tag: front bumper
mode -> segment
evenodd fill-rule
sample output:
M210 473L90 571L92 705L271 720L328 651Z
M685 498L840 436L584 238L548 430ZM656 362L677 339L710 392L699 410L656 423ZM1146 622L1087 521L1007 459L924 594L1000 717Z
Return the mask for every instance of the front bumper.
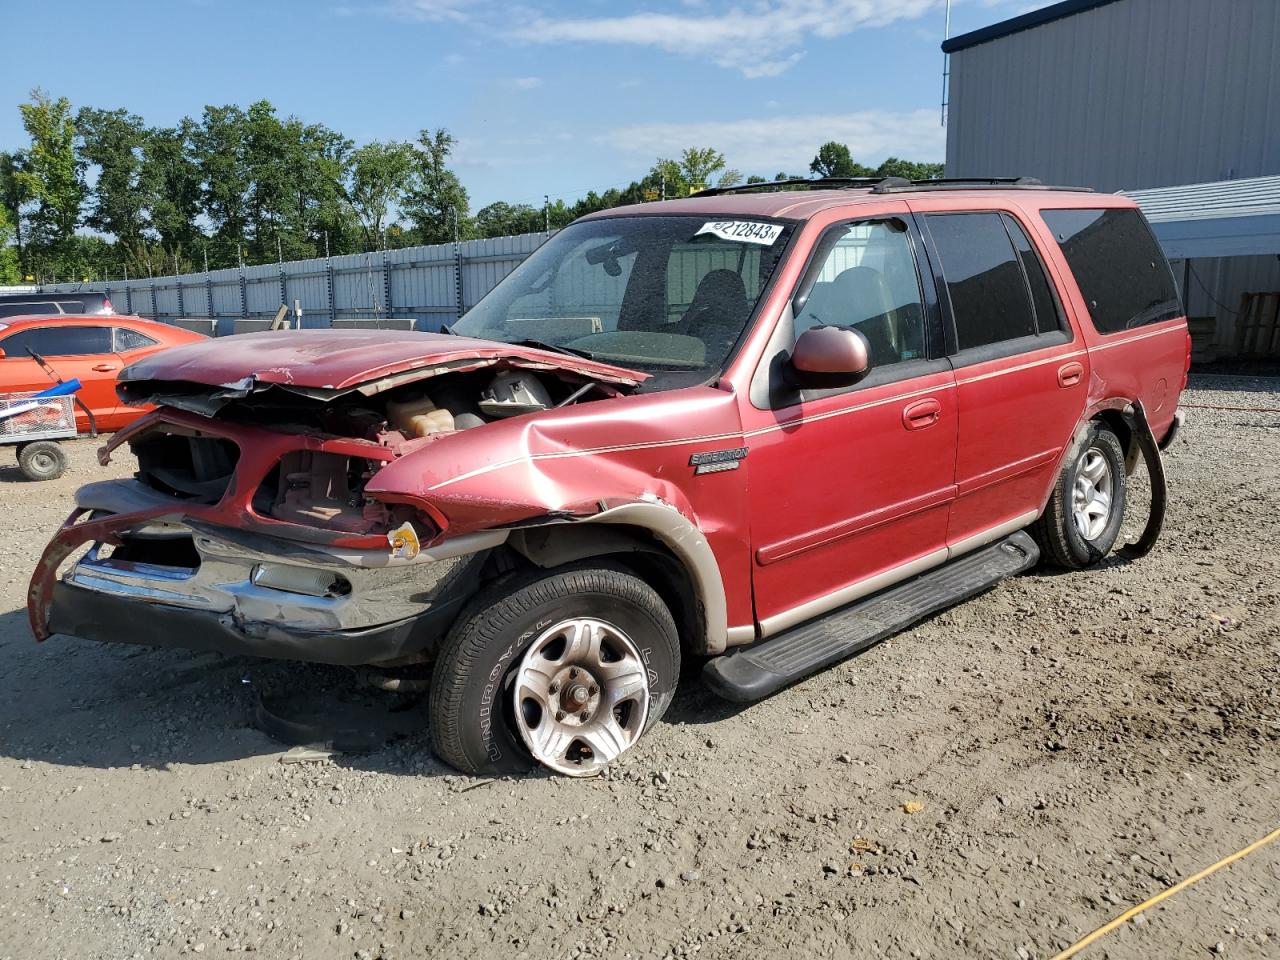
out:
M478 587L479 568L488 550L507 538L503 532L470 535L424 550L410 561L392 558L388 550L372 551L309 544L217 524L151 507L154 496L130 480L83 487L77 494L78 508L48 546L32 581L28 609L37 640L57 632L90 639L339 664L377 663L427 651ZM87 544L89 548L58 580L57 569L72 552ZM113 553L110 544L132 543L130 551ZM187 546L176 555L163 544ZM102 510L104 503L123 512Z
M314 631L277 622L239 621L232 615L154 603L80 587L63 581L54 585L49 623L51 632L92 640L129 643L149 646L343 665L375 664L429 651L448 627L465 597L451 598L434 606L429 612L404 620L364 629Z

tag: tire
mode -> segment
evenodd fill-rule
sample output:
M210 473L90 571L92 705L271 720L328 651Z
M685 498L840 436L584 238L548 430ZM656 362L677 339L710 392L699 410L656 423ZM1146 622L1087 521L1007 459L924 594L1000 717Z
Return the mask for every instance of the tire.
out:
M1066 569L1077 570L1097 564L1110 552L1119 534L1124 515L1126 495L1125 453L1119 439L1105 424L1095 421L1089 425L1082 442L1075 445L1056 482L1045 511L1031 529L1047 562ZM1095 492L1102 489L1102 483L1093 482L1103 476L1110 493L1105 520L1100 514L1100 501L1090 499L1088 492L1091 483Z
M594 754L584 740L576 740L573 725L594 743L618 744L623 752L659 720L671 702L680 672L680 646L672 613L648 584L621 568L582 565L553 571L540 570L510 576L481 592L460 615L443 644L434 669L430 699L431 734L436 755L456 769L471 774L500 775L527 772L538 762L568 775L594 775L615 758L606 747ZM558 749L537 760L531 746L541 736L569 743L562 759ZM567 718L561 708L569 696L590 698L580 715L572 707ZM589 648L593 634L598 664L572 657L570 651ZM607 704L625 693L626 697L614 708ZM588 679L568 680L570 668L578 676ZM517 686L525 697L517 707ZM572 664L586 664L581 675ZM537 694L528 693L545 679Z
M23 445L18 454L19 469L25 478L32 481L51 480L56 479L64 473L68 464L65 452L58 443L51 441L35 441Z

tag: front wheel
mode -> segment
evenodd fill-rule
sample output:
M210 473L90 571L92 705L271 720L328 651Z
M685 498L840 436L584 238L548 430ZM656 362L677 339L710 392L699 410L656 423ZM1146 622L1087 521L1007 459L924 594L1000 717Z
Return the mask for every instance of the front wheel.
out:
M594 775L628 749L659 719L671 701L680 671L679 641L671 613L650 586L627 571L606 567L581 567L556 572L538 571L502 581L482 593L459 618L442 647L433 676L430 705L432 737L436 753L449 764L467 773L493 775L526 771L536 763L568 776Z
M1092 422L1082 443L1078 445L1073 458L1064 465L1044 513L1032 530L1047 559L1066 569L1081 569L1101 561L1116 543L1123 520L1126 496L1125 455L1119 439L1105 424Z

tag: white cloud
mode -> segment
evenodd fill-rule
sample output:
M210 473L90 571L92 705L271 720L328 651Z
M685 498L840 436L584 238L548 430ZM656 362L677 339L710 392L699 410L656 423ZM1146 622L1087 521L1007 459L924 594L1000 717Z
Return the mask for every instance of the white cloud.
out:
M512 80L511 83L514 88L521 90L527 90L534 89L542 85L542 79L538 77L520 77Z
M390 0L383 9L390 14L405 19L430 22L442 22L446 21L459 22L468 20L474 6L471 0Z
M644 161L656 156L675 156L685 147L710 144L723 152L732 168L769 175L777 171L804 173L820 145L831 140L846 143L857 161L872 165L891 155L915 161L940 161L945 153L945 132L940 126L936 109L924 109L904 112L876 111L681 123L647 123L619 127L597 138L602 142Z
M803 45L809 38L835 38L862 28L884 26L900 20L917 18L940 5L943 0L897 0L891 4L880 0L749 0L744 4L727 5L722 1L712 6L697 5L694 12L656 13L646 12L615 16L564 18L540 16L510 32L512 37L533 43L591 43L654 47L681 55L704 58L720 66L735 69L748 78L777 76L803 57Z

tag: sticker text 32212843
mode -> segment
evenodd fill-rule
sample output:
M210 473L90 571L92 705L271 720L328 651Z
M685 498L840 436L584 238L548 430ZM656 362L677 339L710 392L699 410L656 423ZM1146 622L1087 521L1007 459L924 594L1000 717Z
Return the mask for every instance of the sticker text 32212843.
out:
M727 220L725 221L711 221L704 224L694 235L712 234L724 240L753 243L765 245L772 245L782 233L783 227L777 224L749 221Z

